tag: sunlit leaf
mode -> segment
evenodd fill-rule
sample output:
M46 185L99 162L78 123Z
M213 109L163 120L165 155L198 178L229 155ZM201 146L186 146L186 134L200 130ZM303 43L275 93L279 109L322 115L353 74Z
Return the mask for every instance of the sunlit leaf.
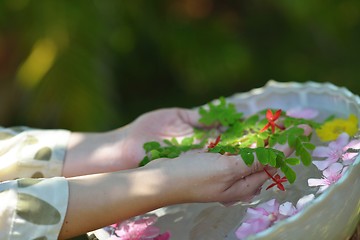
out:
M159 142L153 141L149 142L146 142L143 146L144 150L147 152L151 151L152 150L160 148L160 146L161 146Z
M253 152L251 149L247 148L243 148L240 150L240 154L242 158L246 165L250 166L252 165L254 161L254 157Z
M289 158L285 159L285 162L290 165L296 165L300 164L300 159L296 158Z

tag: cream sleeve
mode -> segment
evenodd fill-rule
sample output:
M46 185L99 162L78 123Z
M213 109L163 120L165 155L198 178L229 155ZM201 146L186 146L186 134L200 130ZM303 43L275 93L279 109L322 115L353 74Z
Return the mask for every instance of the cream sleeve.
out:
M0 181L17 179L26 177L37 178L45 178L57 176L61 176L66 151L66 147L70 136L70 132L66 130L47 130L33 129L25 127L7 128L0 128Z
M0 239L8 240L39 239L57 239L62 225L67 208L68 200L68 185L67 181L64 177L60 177L66 152L66 147L70 134L68 130L47 130L33 129L25 127L15 128L0 128Z
M66 179L62 177L55 177L51 178L42 178L38 179L26 178L8 181L0 183L0 239L9 240L22 240L26 239L49 240L57 240L62 226L67 208L68 200L68 184Z

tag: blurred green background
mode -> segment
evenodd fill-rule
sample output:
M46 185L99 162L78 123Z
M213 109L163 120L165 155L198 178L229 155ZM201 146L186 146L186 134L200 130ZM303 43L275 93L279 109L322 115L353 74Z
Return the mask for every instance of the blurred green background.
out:
M131 121L141 113L163 107L192 107L204 104L220 96L227 96L262 86L270 79L281 81L308 81L329 82L346 87L360 95L359 45L360 35L360 0L329 1L295 0L262 1L226 0L222 1L206 0L159 0L155 1L89 0L58 1L32 0L1 0L0 7L0 125L6 126L21 125L44 128L65 128L75 131L103 131L121 126Z

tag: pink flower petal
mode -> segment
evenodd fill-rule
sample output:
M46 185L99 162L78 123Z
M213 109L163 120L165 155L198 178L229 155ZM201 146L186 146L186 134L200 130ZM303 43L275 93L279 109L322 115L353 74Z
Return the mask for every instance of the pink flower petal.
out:
M319 179L309 178L308 181L308 185L311 187L316 186L320 186L327 185L327 183L325 179Z
M114 234L110 236L109 240L116 240L114 239L123 240L166 240L170 238L170 233L166 232L160 235L160 230L157 226L152 226L157 220L157 216L153 215L146 216L138 217L132 220L128 220L115 224L114 224L109 227L115 226L116 229Z
M304 108L298 107L297 108L293 108L286 111L287 116L289 116L295 118L313 119L314 118L319 114L319 111L315 109L308 108Z
M343 166L341 163L335 162L337 163L332 163L327 169L323 171L323 176L325 176L321 179L311 179L313 178L308 179L308 185L311 186L321 186L317 193L321 193L329 186L333 184L339 180L342 176Z
M237 237L237 238L241 240L246 238L250 235L255 234L256 232L253 228L251 224L245 222L243 223L242 223L240 227L236 230L235 234Z
M250 235L255 234L262 231L266 229L271 225L271 222L272 221L261 218L257 219L255 219L250 222L243 222L237 230L236 229L235 235L236 235L238 239L244 239L248 237Z
M291 202L286 202L282 204L279 207L279 213L282 215L286 216L290 216L294 215L297 211L296 209Z
M312 153L312 156L315 157L328 157L331 153L331 149L329 147L321 146L317 146Z
M349 141L350 136L345 132L341 134L340 134L336 140L332 142L329 143L329 148L334 149L341 149L347 145Z
M343 153L342 158L346 165L348 165L352 163L359 154L359 152L346 152L349 148L353 149L357 149L360 150L360 140L353 140L348 143L343 149L344 155Z
M314 165L320 170L324 170L325 169L331 164L338 161L338 160L342 158L344 153L344 149L347 145L350 137L347 133L343 133L339 135L339 136L336 140L329 143L328 147L320 146L316 147L313 152L312 155L314 157L327 157L327 159L322 161L313 161Z
M330 178L337 177L340 175L343 168L343 165L341 163L335 162L337 163L332 163L328 168L323 171L323 175L328 179Z
M159 235L160 233L160 229L158 227L152 226L148 226L147 228L143 230L142 235L143 237L148 238L153 238Z
M314 161L311 162L318 168L318 169L322 171L328 167L333 163L337 161L335 159L335 161L330 159L330 160Z
M310 194L305 196L304 196L298 200L297 204L296 205L297 210L299 211L301 210L306 206L314 199L315 199L315 195L314 194Z
M265 209L258 207L254 208L248 208L246 213L245 220L250 219L254 219L258 218L262 216L268 215L268 213Z
M349 148L360 149L360 140L358 139L354 139L356 140L351 140L347 146L345 147Z
M277 199L272 199L264 203L258 205L258 208L262 208L268 212L270 213L271 212L277 212L279 208L279 203L275 200Z
M240 239L246 238L249 235L257 233L266 229L279 219L279 204L276 199L272 199L264 203L260 204L255 208L248 208L242 224L240 226L236 231L236 236Z

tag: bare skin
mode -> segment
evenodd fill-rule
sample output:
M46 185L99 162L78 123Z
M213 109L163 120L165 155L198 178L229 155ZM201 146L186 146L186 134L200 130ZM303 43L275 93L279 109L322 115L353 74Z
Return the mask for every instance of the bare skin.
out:
M74 132L71 136L68 147L69 150L66 157L63 172L63 176L76 176L102 172L108 172L122 170L137 167L144 155L143 144L149 141L157 141L162 142L163 139L169 139L173 137L180 139L193 135L193 127L205 127L198 124L199 115L197 111L193 110L177 108L171 108L169 109L162 109L143 114L131 123L121 128L111 131L103 133L84 133Z

